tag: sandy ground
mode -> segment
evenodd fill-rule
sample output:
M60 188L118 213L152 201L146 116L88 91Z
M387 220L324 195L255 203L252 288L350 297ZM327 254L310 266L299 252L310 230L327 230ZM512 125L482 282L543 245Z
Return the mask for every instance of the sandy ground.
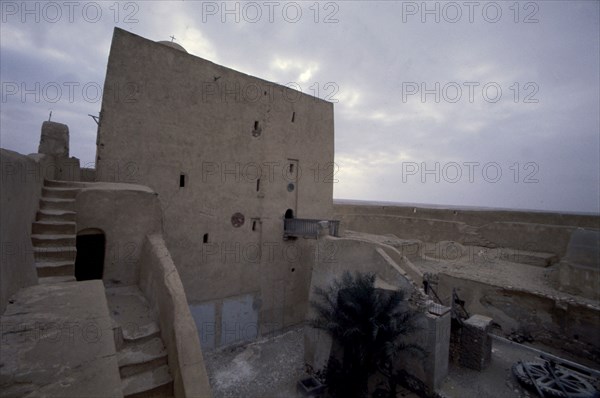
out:
M303 354L303 328L290 330L280 335L241 346L217 350L204 355L214 398L231 398L235 397L256 398L293 398L302 396L296 394L296 382L305 376Z
M204 355L214 398L306 398L295 391L297 381L307 376L304 366L303 327L299 327L277 336L233 348L228 348L206 353ZM409 398L419 397L405 389L399 388L398 397Z
M526 264L514 261L521 255L538 255L542 253L529 252L522 250L500 248L494 249L476 246L464 246L455 242L442 242L435 244L424 243L420 241L401 239L393 235L379 235L350 231L346 231L347 236L356 239L391 245L407 256L410 261L423 272L434 273L443 272L457 277L475 280L493 285L525 290L549 296L561 298L598 307L598 302L593 300L559 291L556 287L557 266L544 267ZM420 249L414 249L414 245L420 245Z
M204 354L213 393L215 398L237 397L250 398L298 398L303 397L296 392L296 382L305 376L303 356L303 328L296 328L277 336L233 348L227 348ZM450 364L449 373L438 392L444 397L453 398L521 398L536 397L536 395L521 387L511 371L512 365L518 361L535 361L539 354L527 347L509 342L494 339L491 364L481 372L460 367L455 364ZM414 398L418 395L401 388L397 397Z

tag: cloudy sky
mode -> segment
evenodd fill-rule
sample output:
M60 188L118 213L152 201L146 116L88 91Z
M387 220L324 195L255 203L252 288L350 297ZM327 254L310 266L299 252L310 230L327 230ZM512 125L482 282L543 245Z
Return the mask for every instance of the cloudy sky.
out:
M0 42L2 94L0 115L1 147L24 153L36 153L41 123L53 112L52 120L70 125L71 153L88 166L94 164L96 124L87 114L98 114L113 27L119 27L152 40L169 40L171 35L192 54L261 78L291 86L335 103L335 160L337 168L334 198L434 204L586 212L600 212L600 59L600 9L598 1L450 2L373 1L315 2L207 2L193 1L27 2L3 0Z

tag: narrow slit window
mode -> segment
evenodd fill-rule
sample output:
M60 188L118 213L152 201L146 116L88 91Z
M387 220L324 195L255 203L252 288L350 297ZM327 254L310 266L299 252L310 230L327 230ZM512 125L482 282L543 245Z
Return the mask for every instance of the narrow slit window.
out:
M256 222L255 219L252 223L252 231L256 231Z
M256 191L259 192L260 188L260 179L261 178L257 179L256 184Z
M203 243L208 243L208 233L205 233L203 236Z
M295 121L295 112L293 112L291 122L294 123Z
M289 165L289 172L292 173L294 172L294 164L292 163L290 164Z
M179 183L179 187L185 187L185 174L180 174Z
M259 122L257 121L255 121L254 124L254 130L258 130L259 126Z

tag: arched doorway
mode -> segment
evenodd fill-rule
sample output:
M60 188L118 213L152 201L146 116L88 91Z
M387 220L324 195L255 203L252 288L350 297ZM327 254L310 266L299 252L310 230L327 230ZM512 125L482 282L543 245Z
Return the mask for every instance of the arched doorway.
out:
M284 218L287 219L293 219L294 217L293 210L291 209L287 209L284 215Z
M105 235L102 230L94 228L89 228L78 232L76 239L76 247L77 251L75 263L75 277L77 281L97 279L102 279L103 275L106 240Z

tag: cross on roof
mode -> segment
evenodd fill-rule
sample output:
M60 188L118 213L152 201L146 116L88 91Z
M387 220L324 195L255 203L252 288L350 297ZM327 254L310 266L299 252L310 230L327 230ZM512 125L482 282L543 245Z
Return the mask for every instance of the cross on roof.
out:
M172 35L169 37L171 38L171 42L173 42L175 39L176 38Z

